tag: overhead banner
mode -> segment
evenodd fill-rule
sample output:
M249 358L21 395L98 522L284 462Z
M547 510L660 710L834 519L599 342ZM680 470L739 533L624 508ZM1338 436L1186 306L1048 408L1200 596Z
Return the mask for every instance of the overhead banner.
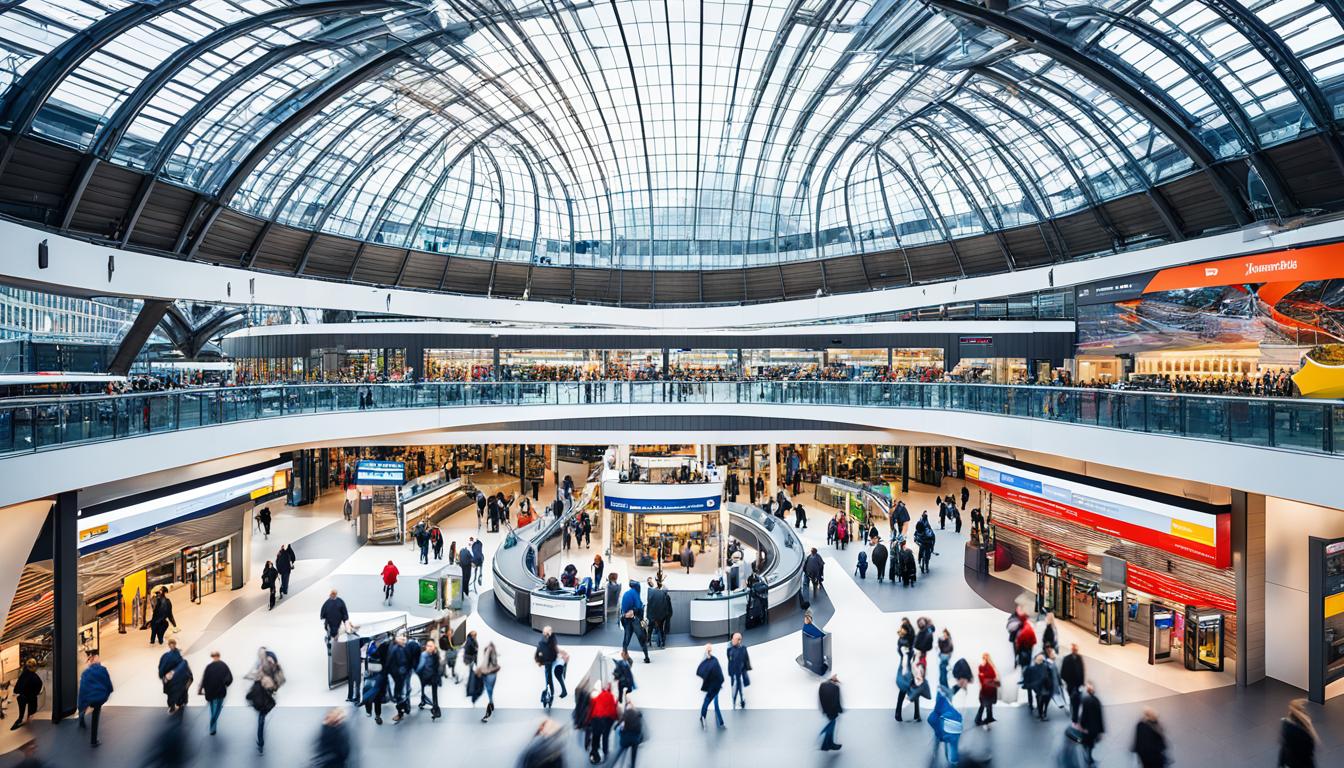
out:
M719 495L690 498L668 499L616 497L609 495L604 495L604 508L618 512L653 513L685 513L694 512L701 513L718 512L721 499Z
M1231 567L1230 514L1211 514L1002 464L967 454L964 460L965 476L987 490L1034 512L1087 527L1102 533L1169 552L1220 568Z
M361 460L356 463L355 472L355 485L401 485L405 483L405 463L396 461Z

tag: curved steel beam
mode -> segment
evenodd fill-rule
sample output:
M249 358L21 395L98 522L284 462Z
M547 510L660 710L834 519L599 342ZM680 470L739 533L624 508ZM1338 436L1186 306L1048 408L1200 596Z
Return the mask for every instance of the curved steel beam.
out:
M949 138L924 120L914 120L902 130L926 148L933 156L937 157L948 177L957 188L981 222L985 233L993 235L1000 248L1010 270L1014 269L1014 260L1002 232L1004 224L998 211L991 209L988 213L965 183L968 178L982 198L988 202L992 199L982 180L973 171L963 157L947 149ZM1023 189L1023 195L1030 200L1027 190ZM921 135L921 131L928 131L928 136ZM956 157L957 163L953 163L950 157ZM1032 201L1034 208L1037 202Z
M342 16L359 14L369 10L400 7L422 9L399 0L320 0L316 2L282 7L253 16L246 17L236 23L220 28L192 43L179 48L152 70L120 104L98 133L90 150L91 154L105 159L113 152L133 120L157 93L193 61L218 46L262 28L294 20L316 16Z
M914 285L913 271L911 263L899 230L899 225L894 215L886 185L880 174L880 168L879 155L875 152L873 156L874 169L879 171L876 181L878 186L886 216L894 238L901 252L907 270L907 284ZM925 209L926 217L931 221L933 217L924 201L920 199L921 207ZM865 254L861 252L858 257L862 265ZM905 175L904 169L899 169L898 174ZM867 271L865 266L864 271L867 279ZM916 198L919 199L918 192L915 192ZM958 256L958 264L960 268L960 260ZM962 268L962 276L966 275ZM846 195L847 204L848 208L848 195ZM908 177L905 181L910 184Z
M942 212L938 206L936 199L918 171L907 170L902 164L898 163L890 153L879 145L875 144L868 150L878 157L886 159L890 167L898 173L914 191L929 218L941 232L944 240L949 246L957 262L959 272L965 274L960 255ZM890 205L884 184L882 190L885 204ZM907 256L907 268L913 285L913 273ZM880 162L876 166L880 173Z
M0 127L9 128L15 135L28 133L37 114L63 80L91 55L112 39L157 17L190 5L193 0L163 0L157 3L136 2L108 15L68 38L40 60L6 91L4 98L0 100Z
M1341 142L1333 107L1313 74L1285 42L1281 35L1242 3L1228 0L1202 0L1203 5L1211 9L1248 39L1255 48L1268 60L1295 95L1324 137L1337 166L1344 171L1344 146Z
M637 113L640 123L640 132L645 164L646 194L649 221L648 226L648 240L650 258L652 262L655 227L655 210L653 202L654 189L651 154L649 144L647 124L643 106L636 69L625 29L621 17L617 0L610 0L612 10L617 22L617 28L624 51Z
M949 14L963 18L999 32L1065 65L1104 88L1159 129L1201 169L1207 172L1212 185L1224 202L1235 221L1240 225L1249 224L1253 220L1245 201L1238 190L1242 188L1187 126L1153 102L1146 94L1128 80L1048 31L1015 15L996 12L966 0L924 0L929 4Z

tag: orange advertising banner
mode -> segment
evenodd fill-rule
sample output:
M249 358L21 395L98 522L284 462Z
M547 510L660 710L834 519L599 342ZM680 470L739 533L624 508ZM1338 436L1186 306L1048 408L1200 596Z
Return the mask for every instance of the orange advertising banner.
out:
M1254 283L1295 283L1344 277L1344 242L1319 245L1237 257L1170 268L1159 271L1144 289L1144 293Z

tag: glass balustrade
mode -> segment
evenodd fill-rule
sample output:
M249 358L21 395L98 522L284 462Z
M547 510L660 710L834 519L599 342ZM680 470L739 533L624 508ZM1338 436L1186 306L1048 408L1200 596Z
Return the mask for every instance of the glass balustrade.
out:
M1344 402L1236 397L1026 386L950 383L784 381L651 382L595 381L591 382L438 382L426 383L273 385L104 396L15 400L0 404L0 457L70 445L293 415L372 410L498 406L574 406L609 404L837 406L950 410L1034 419L1317 453L1344 453Z

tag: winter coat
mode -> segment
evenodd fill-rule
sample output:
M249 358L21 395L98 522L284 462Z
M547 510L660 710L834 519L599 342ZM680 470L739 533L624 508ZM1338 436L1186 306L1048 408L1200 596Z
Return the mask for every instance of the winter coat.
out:
M389 562L382 570L382 577L384 585L395 585L399 572L396 566Z
M647 617L652 622L658 623L670 619L673 611L670 595L666 590L655 587L650 589L647 600Z
M721 666L717 658L710 656L700 662L696 674L702 679L701 692L716 693L720 691L723 685L724 677Z
M982 704L993 704L996 700L999 686L999 682L996 671L993 667L988 664L981 664L978 671L978 675L980 686L979 698Z
M337 629L350 618L345 602L339 597L329 597L324 603L320 611L320 617L328 628Z
M1065 685L1074 689L1081 688L1085 680L1084 661L1080 654L1071 653L1064 656L1060 663L1060 676Z
M43 684L40 676L35 672L25 668L19 675L14 685L13 690L15 697L21 700L28 699L35 699L42 692Z
M1134 742L1132 748L1139 762L1141 768L1163 768L1168 762L1166 755L1166 741L1164 733L1158 725L1147 720L1140 720L1136 727Z
M843 711L839 685L828 679L819 685L819 705L824 715L829 719L836 719Z
M104 704L110 697L113 691L113 684L105 667L100 663L88 665L81 675L77 700L77 707L82 710L90 706Z
M228 688L233 682L231 671L225 662L221 660L213 660L204 669L201 684L202 693L207 701L213 701L225 698Z
M750 685L749 672L752 668L747 645L729 645L726 653L728 666L728 672L730 676L741 676L743 687Z
M873 566L877 569L879 573L883 573L888 560L888 551L885 545L879 543L872 549L871 560Z
M1078 719L1078 723L1084 731L1083 743L1094 743L1099 740L1105 731L1104 720L1101 703L1094 695L1085 693L1082 697Z

